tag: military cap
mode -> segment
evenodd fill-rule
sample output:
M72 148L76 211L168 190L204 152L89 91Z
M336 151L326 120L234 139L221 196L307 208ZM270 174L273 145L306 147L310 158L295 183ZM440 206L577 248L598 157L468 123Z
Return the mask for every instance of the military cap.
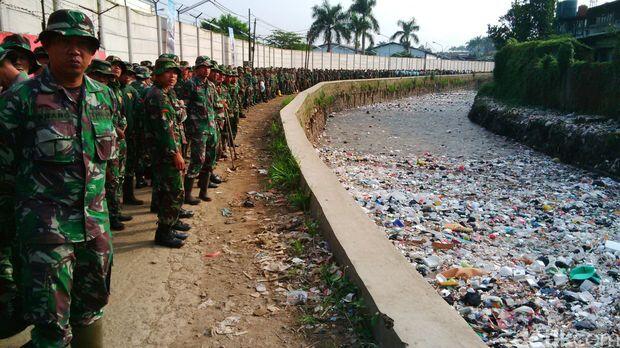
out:
M223 71L220 65L219 65L213 60L211 61L212 65L211 70L216 72L223 73Z
M181 71L178 65L173 59L167 58L159 58L155 63L154 72L152 72L156 75L158 75L164 73L165 71L173 69L174 70L178 73L179 73L180 75Z
M195 63L195 67L203 66L210 67L212 66L212 62L210 58L207 56L199 56L198 58L197 56Z
M26 55L30 61L31 68L28 72L30 75L40 68L40 66L38 63L34 54L31 50L31 45L29 40L25 36L18 34L13 34L4 38L1 46L5 49L12 51L22 53Z
M190 65L188 61L180 61L179 66L180 68L185 69L190 68Z
M164 53L159 56L160 60L162 58L170 59L174 61L178 66L179 62L179 58L177 55L170 53Z
M111 64L109 61L97 59L93 59L90 64L86 71L87 75L89 73L96 73L104 75L113 76L115 76L114 75L111 70Z
M48 54L42 46L39 46L35 48L33 52L35 56L35 57L39 58L40 57L49 57Z
M5 49L0 46L0 61L2 61L7 58L7 56L9 52L9 51Z
M126 61L123 61L122 63L123 73L127 73L128 72L134 74L135 74L135 72L132 64Z
M105 58L106 61L112 63L110 64L115 64L124 65L124 63L118 56L110 55Z
M148 67L144 66L139 66L135 68L136 77L138 78L145 79L149 78L151 75L151 73Z
M59 34L63 36L76 36L88 38L97 50L100 46L100 42L95 34L94 26L90 18L80 11L74 10L62 9L53 12L48 19L46 28L40 33L37 41L43 41L51 34Z
M145 60L140 62L140 65L143 66L147 67L152 68L152 62L148 60Z

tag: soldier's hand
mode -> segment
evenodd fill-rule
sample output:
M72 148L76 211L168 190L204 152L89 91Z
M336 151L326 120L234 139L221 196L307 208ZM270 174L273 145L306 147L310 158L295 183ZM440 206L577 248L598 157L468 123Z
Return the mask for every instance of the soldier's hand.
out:
M177 152L174 157L173 160L174 165L177 170L181 171L185 170L185 162L183 157L181 153L179 152Z

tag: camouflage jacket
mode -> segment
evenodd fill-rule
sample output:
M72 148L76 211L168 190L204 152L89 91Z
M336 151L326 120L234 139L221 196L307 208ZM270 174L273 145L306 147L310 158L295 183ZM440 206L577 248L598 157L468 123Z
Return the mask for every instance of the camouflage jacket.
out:
M127 84L121 88L121 91L123 103L123 109L126 122L128 135L132 135L135 131L136 114L137 114L139 107L139 94L136 90L131 84Z
M193 77L185 83L183 90L183 95L185 96L187 103L188 120L186 124L190 127L189 132L202 131L211 126L210 121L212 120L211 115L214 115L214 89L212 84L207 80L204 81L197 77Z
M145 114L147 118L148 130L153 139L155 149L160 156L168 155L169 161L176 153L181 151L182 137L180 121L178 112L175 106L179 104L173 89L165 91L155 83L148 91L145 100Z
M112 119L119 112L114 96L109 88L85 76L80 101L74 101L68 91L57 84L47 68L41 75L17 85L0 98L0 132L1 162L5 164L13 177L14 190L11 194L13 209L1 211L2 220L6 220L6 214L14 214L17 240L28 243L51 244L70 243L88 241L104 233L109 233L108 211L105 199L105 180L106 164L115 154L116 139Z

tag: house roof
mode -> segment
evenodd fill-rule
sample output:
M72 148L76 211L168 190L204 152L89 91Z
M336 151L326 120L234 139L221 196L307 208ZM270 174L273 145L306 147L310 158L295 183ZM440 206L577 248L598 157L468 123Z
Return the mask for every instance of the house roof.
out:
M374 50L378 48L390 45L396 45L402 47L403 50L405 50L403 45L397 42L386 42L388 43L383 43L373 47L371 48ZM412 49L427 53L427 54L431 54L436 55L436 54L428 50L414 47L410 47L410 49Z
M331 44L332 48L335 47L340 47L354 51L355 51L355 49L354 47L342 44L340 44L332 42ZM325 47L328 45L326 44L322 44L317 46L316 47L320 48Z

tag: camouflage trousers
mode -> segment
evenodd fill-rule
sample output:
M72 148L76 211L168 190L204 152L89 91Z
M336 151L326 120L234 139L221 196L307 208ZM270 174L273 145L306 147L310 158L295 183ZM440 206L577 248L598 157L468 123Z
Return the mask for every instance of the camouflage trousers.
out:
M126 143L126 155L125 168L124 172L125 176L134 176L134 175L138 169L138 164L140 153L140 145L137 137L132 135L133 136L128 137Z
M105 190L106 188L106 199L108 206L110 217L118 217L121 213L121 202L123 182L124 182L126 157L127 153L127 143L122 139L119 143L119 152L117 158L112 160L108 161L107 169L108 173L106 177Z
M158 225L163 226L170 226L175 225L179 218L179 213L183 203L184 199L183 176L182 172L176 169L170 160L159 160L154 164L153 173L153 181L152 206L156 209L158 218Z
M194 179L198 177L201 171L204 166L213 167L215 166L215 160L217 156L217 142L213 131L206 130L201 132L191 134L190 162L187 177Z
M20 264L19 283L23 298L25 319L34 325L31 335L33 347L67 347L72 338L71 327L82 327L90 325L103 316L103 308L108 302L110 287L110 274L113 254L111 238L108 233L104 233L94 239L86 242L62 244L21 244L18 248L18 255Z
M13 246L6 243L0 247L0 338L4 338L9 337L16 333L16 329L22 322L21 297L17 286L15 269L17 265Z

